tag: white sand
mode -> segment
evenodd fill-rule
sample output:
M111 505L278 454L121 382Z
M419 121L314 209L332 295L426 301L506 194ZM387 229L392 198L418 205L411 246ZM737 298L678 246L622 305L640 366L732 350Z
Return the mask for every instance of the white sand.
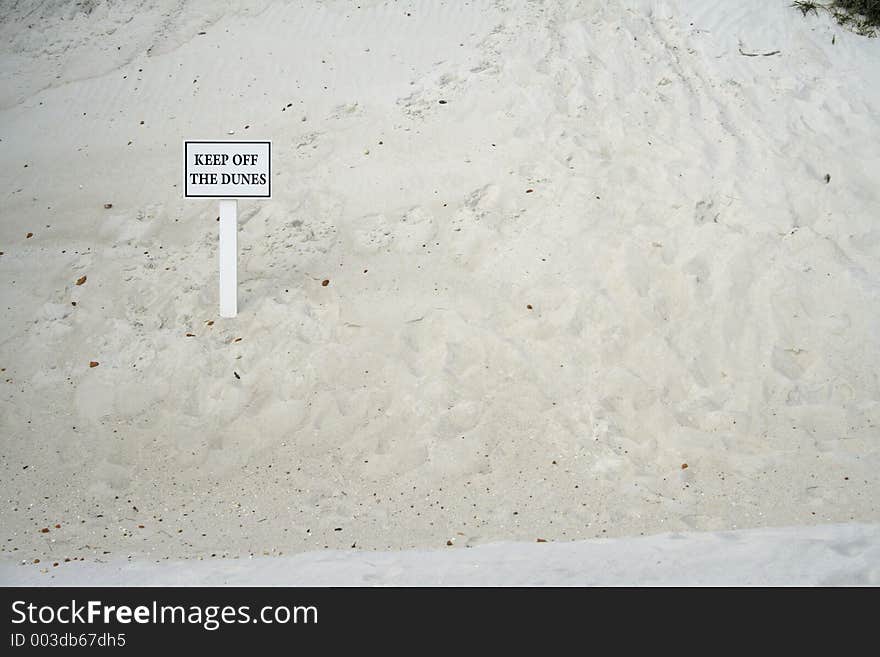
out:
M0 581L17 586L118 586L122 583L137 586L496 586L747 585L796 585L877 586L880 582L880 525L843 524L807 527L739 530L733 532L653 535L648 537L605 539L543 544L507 543L483 545L467 550L373 552L324 550L292 556L194 560L156 563L140 561L74 562L47 572L0 561Z
M0 309L1 558L37 572L64 558L171 560L342 549L458 548L493 541L552 541L689 531L880 521L880 42L851 34L824 17L803 17L785 0L514 2L172 2L116 3L30 0L5 7L0 24ZM273 200L241 203L239 318L217 317L217 202L181 199L183 138L226 138L273 139Z

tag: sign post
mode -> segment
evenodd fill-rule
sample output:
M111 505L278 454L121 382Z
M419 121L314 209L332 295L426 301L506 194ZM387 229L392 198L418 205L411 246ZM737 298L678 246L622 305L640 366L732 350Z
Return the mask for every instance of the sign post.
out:
M220 316L226 318L237 317L237 198L271 198L271 141L184 141L184 186L185 198L219 198L219 296Z
M237 311L237 200L224 199L219 201L219 296L220 316L226 318L236 317Z

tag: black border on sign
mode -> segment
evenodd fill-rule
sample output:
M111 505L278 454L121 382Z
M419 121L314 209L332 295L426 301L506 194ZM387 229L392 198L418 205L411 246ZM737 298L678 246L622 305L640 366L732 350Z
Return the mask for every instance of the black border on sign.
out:
M271 188L272 184L271 167L271 154L272 144L271 140L184 140L184 198L236 199L237 198L257 198L266 199L271 198ZM251 195L222 196L206 194L200 195L192 195L187 193L187 180L188 148L189 144L200 144L210 143L237 144L268 144L268 150L269 161L268 172L268 194Z

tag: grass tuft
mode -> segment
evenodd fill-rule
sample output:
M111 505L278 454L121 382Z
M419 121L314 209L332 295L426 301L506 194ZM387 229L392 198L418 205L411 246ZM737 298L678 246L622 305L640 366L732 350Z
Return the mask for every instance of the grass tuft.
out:
M808 1L804 0L797 0L791 5L801 11L803 16L805 16L812 11L815 15L818 15L818 9L823 7L815 2Z
M818 15L820 10L828 12L842 25L847 27L860 34L867 36L875 36L877 31L880 27L880 0L834 0L827 5L809 0L795 0L791 6L799 10L804 17L811 13Z

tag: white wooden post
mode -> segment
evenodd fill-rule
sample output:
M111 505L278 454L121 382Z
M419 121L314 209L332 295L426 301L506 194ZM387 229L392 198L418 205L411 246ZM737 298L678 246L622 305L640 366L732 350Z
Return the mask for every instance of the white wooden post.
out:
M271 141L184 140L184 198L203 198L218 199L219 205L219 313L222 318L235 318L237 314L237 202L238 198L259 199L271 199Z
M220 216L219 237L219 294L220 316L226 318L233 318L237 316L237 199L221 199L219 203Z

